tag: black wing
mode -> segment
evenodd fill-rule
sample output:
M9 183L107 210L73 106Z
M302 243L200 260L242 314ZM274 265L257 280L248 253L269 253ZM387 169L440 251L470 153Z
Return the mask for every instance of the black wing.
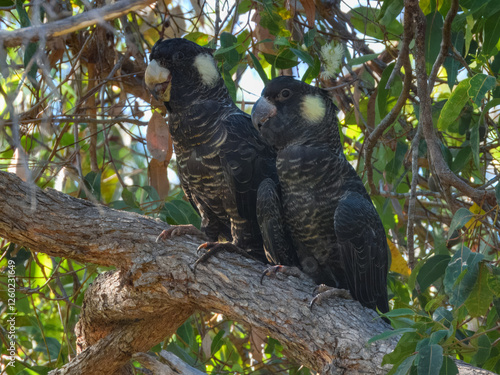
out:
M220 236L229 241L232 240L229 219L227 222L223 222L216 213L215 214L209 205L193 196L190 189L189 185L184 176L183 173L178 173L181 187L192 206L201 217L201 229L208 237L210 241L218 241Z
M387 293L388 245L382 224L372 203L357 192L347 192L342 198L335 213L335 231L349 289L354 298L359 301L362 305L373 309L377 308L383 313L389 311Z
M220 158L225 171L230 190L234 197L239 215L243 218L256 223L256 209L257 191L261 182L267 178L271 178L276 184L278 181L275 162L276 156L273 150L262 139L257 130L253 127L250 116L242 111L238 111L231 114L224 119L224 126L227 132L227 137L225 141L221 146Z
M257 194L257 217L263 240L265 253L267 258L270 263L288 266L294 266L298 265L297 257L292 245L292 240L286 228L283 214L282 203L280 198L279 189L275 182L271 179L267 177L260 185Z

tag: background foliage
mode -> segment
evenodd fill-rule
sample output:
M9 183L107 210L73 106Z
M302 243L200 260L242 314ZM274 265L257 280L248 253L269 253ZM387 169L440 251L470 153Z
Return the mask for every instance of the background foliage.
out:
M247 111L255 97L248 93L278 74L292 74L305 81L328 89L339 109L345 154L363 178L385 226L393 259L389 281L392 310L388 315L395 329L373 340L401 333L397 349L384 360L394 366L391 374L457 374L449 355L494 372L500 373L500 291L498 202L500 198L498 107L500 103L500 3L496 0L422 0L419 4L426 18L425 54L426 72L430 75L440 54L443 30L449 30L450 45L430 90L434 134L419 135L420 103L417 87L415 39L408 46L409 65L396 65L403 43L403 0L356 1L280 1L192 2L167 0L80 31L0 49L0 166L44 188L49 187L116 208L156 216L171 224L199 223L199 216L183 198L175 172L171 142L162 116L165 112L161 103L153 103L142 83L148 52L158 38L181 36L212 48L232 97ZM86 287L105 268L39 254L1 239L1 268L6 272L8 259L15 259L18 288L16 293L18 358L15 368L2 369L2 373L45 374L76 356L73 331ZM282 357L280 344L218 314L198 313L151 351L169 350L194 367L211 373L310 373ZM0 0L0 30L13 30L50 23L106 4L102 1L56 0L46 1ZM429 138L437 141L450 174L472 188L470 195L438 174L426 146ZM6 282L2 281L2 321L8 318ZM2 325L2 354L6 354L7 334ZM405 101L393 118L391 111L402 96ZM450 24L447 15L456 4L458 12ZM417 195L409 197L412 181ZM328 56L326 45L338 54ZM478 199L483 189L490 193Z

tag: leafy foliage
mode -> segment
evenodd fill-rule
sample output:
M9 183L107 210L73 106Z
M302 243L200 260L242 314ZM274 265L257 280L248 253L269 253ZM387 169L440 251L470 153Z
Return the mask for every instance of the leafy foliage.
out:
M264 83L280 74L294 74L306 82L327 88L341 111L341 129L346 156L366 182L386 230L394 260L388 286L393 310L386 314L395 329L372 340L401 335L396 349L385 357L385 363L394 365L390 374L457 374L454 357L494 372L500 372L499 330L500 310L499 228L498 214L500 197L498 109L500 105L500 3L496 0L459 0L459 12L448 27L445 21L454 1L425 0L418 2L426 20L425 71L430 75L440 52L445 27L450 29L450 44L431 90L431 114L437 141L449 174L443 177L436 170L436 161L429 156L428 138L413 142L423 116L414 71L409 96L393 121L380 134L376 129L391 113L404 91L404 76L412 73L396 64L404 33L404 0L382 0L359 6L345 0L340 4L301 1L303 9L292 2L242 0L233 5L221 3L213 10L207 2L202 8L185 2L163 2L108 22L106 26L92 26L60 36L0 50L0 155L3 167L42 187L49 187L119 209L154 216L170 224L200 224L200 219L179 188L171 142L160 133L166 124L159 124L146 135L152 100L141 84L151 45L160 37L182 36L212 49L232 98L244 108L251 88L245 76ZM104 268L50 257L2 240L2 270L10 259L16 261L17 357L16 366L5 369L7 374L43 374L68 362L75 354L74 328L85 289ZM214 373L276 373L307 374L309 370L292 365L281 355L281 345L217 314L197 314L152 351L169 350L197 369ZM39 2L0 0L0 28L10 32L85 11L83 2L70 0ZM445 179L452 175L476 191L481 189L492 197L480 199ZM7 290L0 290L2 321L7 317ZM414 39L409 45L412 62L419 60ZM2 331L2 353L7 353L6 332ZM416 182L416 198L409 197L412 180ZM326 51L343 51L343 56L325 56ZM152 103L157 110L165 113L161 103ZM338 57L340 67L328 66ZM103 0L89 3L103 7ZM416 207L409 216L412 199ZM379 134L372 144L370 134ZM408 227L414 230L409 242Z

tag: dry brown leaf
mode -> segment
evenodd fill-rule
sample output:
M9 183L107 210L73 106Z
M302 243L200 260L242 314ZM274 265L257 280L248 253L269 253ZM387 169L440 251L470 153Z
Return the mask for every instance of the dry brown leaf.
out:
M300 0L300 2L304 8L309 27L312 28L314 27L316 9L315 7L314 0Z
M262 362L263 358L263 349L265 345L267 342L267 337L265 333L259 330L252 328L250 334L250 338L252 357L258 362Z
M168 196L169 190L170 185L169 185L167 169L168 167L168 162L164 161L160 161L154 158L152 158L149 164L148 169L149 183L157 192L161 199L163 199Z
M148 128L146 138L148 150L154 158L160 161L166 161L167 163L171 160L173 150L172 141L165 118L158 112L154 112L148 123Z
M213 340L209 333L211 332L209 331L208 330L202 340L201 346L204 354L207 359L211 357L211 347Z

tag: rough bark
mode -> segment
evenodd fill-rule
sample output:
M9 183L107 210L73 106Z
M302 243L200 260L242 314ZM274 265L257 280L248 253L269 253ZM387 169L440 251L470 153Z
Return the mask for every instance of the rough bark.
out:
M145 351L174 332L196 310L220 312L233 319L256 328L277 339L285 346L287 356L323 374L384 374L388 369L381 366L382 356L394 349L395 339L366 344L369 338L388 329L387 325L376 317L376 313L363 307L356 301L338 299L325 301L309 310L308 305L314 285L308 278L278 275L277 279L266 279L261 286L260 277L266 265L234 254L221 254L200 265L194 275L191 266L197 257L196 250L199 240L188 236L175 238L159 244L155 242L156 235L165 227L165 223L143 216L114 210L50 190L43 191L34 185L23 182L14 175L0 171L0 236L36 251L86 262L118 267L117 271L101 274L87 291L82 308L82 314L76 330L81 353L71 362L50 374L72 374L123 373L123 368L134 354ZM461 374L480 374L486 371L460 366Z

